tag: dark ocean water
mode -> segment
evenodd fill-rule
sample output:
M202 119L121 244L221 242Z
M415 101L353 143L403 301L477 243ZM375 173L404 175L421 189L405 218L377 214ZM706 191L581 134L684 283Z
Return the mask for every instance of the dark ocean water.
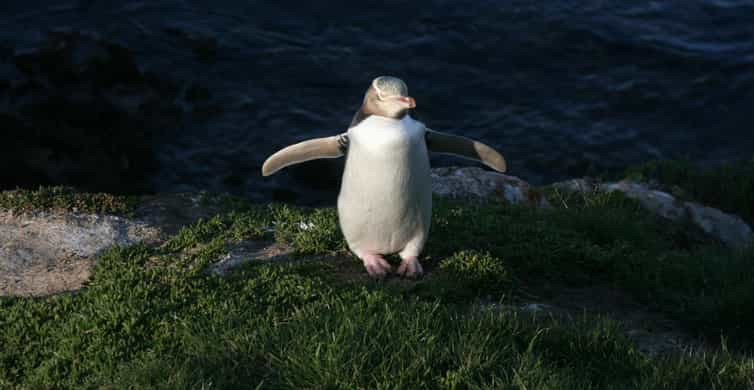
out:
M649 159L686 157L705 165L754 156L754 1L691 0L679 1L388 1L384 2L190 1L89 1L4 2L0 7L0 40L13 43L16 50L37 46L51 29L80 31L123 44L133 52L139 68L205 87L213 108L211 115L193 116L155 136L160 169L147 179L156 191L208 190L233 192L257 200L282 199L305 203L333 200L338 178L337 162L312 164L263 179L258 172L266 156L291 142L344 132L372 77L385 74L403 77L418 105L414 115L434 129L470 136L498 148L509 161L510 173L536 183L620 169ZM196 42L209 42L211 59L196 50ZM463 162L443 157L432 162L444 165Z

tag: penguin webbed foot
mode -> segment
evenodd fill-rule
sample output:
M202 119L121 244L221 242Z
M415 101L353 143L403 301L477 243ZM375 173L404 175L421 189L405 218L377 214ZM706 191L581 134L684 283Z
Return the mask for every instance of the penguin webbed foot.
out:
M391 270L391 266L383 257L378 254L365 254L362 259L364 265L369 275L374 278L381 279L385 277Z
M414 279L417 279L423 275L423 269L417 257L405 257L402 261L397 271L398 276Z

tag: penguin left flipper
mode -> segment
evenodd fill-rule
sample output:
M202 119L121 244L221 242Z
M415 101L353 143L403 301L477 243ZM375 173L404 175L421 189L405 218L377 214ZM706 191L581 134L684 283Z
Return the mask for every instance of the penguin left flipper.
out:
M346 132L336 136L312 139L288 146L275 153L264 162L262 169L262 176L268 176L287 166L296 164L311 160L323 158L335 158L343 156L347 150L348 146L348 137Z
M429 152L451 154L479 161L493 169L504 174L507 168L507 164L503 156L491 147L480 142L464 137L435 131L427 128L425 137L427 146Z

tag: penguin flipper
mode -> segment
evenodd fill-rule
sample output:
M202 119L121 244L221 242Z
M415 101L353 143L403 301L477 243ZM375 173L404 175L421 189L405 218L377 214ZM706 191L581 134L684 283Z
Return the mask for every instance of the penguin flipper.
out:
M346 132L339 135L313 139L294 144L286 147L271 155L263 164L262 171L262 176L268 176L287 166L296 164L311 160L323 158L335 158L343 156L347 150L348 146L348 137Z
M483 143L464 137L435 131L428 128L425 135L427 146L429 152L451 154L479 161L493 169L504 174L507 168L507 164L503 156L491 147Z

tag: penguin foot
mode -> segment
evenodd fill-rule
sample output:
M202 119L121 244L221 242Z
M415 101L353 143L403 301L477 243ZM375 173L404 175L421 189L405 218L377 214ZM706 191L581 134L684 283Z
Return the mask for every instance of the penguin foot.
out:
M378 278L384 278L387 273L391 271L391 267L389 263L383 258L378 254L365 254L362 259L364 265L368 273L371 277Z
M397 274L403 277L412 278L412 279L419 278L423 273L423 269L417 257L408 257L403 259L397 271Z

